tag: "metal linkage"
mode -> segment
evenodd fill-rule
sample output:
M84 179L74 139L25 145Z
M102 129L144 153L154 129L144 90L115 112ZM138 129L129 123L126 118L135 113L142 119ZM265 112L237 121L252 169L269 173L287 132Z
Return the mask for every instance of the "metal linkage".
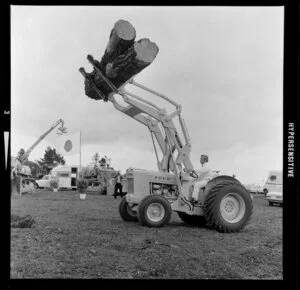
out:
M93 82L91 82L91 85L94 90L101 98L101 99L105 99L105 96L104 96ZM84 68L80 68L79 70L81 74L82 74L84 78L88 80L88 77L86 72Z
M162 98L172 104L178 109L180 108L181 110L181 105L178 104L166 96L151 89L143 85L138 83L133 79L132 78L129 82L129 83L138 87L145 90Z
M88 55L88 60L93 66L102 79L105 81L112 91L108 99L108 100L112 102L115 108L148 127L153 138L153 134L158 142L158 143L163 154L163 159L159 164L158 160L158 169L161 171L166 171L169 169L169 165L164 165L164 160L168 160L173 162L173 164L178 166L177 170L181 170L181 163L183 163L188 172L194 172L193 166L189 157L191 146L190 140L184 121L181 116L181 106L166 96L136 82L132 79L126 82L155 95L163 99L176 107L175 111L169 115L167 113L165 109L161 109L153 103L123 89L124 85L118 89L114 85L101 71L98 67L94 59L91 55ZM185 141L185 146L182 142L175 127L173 120L176 116L179 118L179 122ZM118 103L113 94L119 94L128 105L129 106L124 106ZM103 99L105 98L93 82L92 84L96 93ZM174 161L172 148L176 148L178 155ZM79 70L86 79L87 76L83 68ZM179 175L177 171L175 171L177 179L179 183ZM156 147L155 152L157 157Z

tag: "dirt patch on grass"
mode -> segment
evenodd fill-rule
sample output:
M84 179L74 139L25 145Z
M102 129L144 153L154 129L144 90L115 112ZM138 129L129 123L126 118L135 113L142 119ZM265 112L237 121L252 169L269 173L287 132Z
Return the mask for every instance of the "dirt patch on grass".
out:
M174 212L168 225L162 228L152 228L144 227L136 222L124 222L118 214L118 207L120 199L115 200L112 196L94 195L87 195L86 201L80 200L78 192L53 192L40 190L35 194L12 197L12 214L23 216L30 214L36 222L33 228L11 229L11 278L73 278L162 279L282 279L282 207L270 207L263 197L254 197L254 213L250 223L241 233L227 234L220 233L205 227L194 227L184 224Z

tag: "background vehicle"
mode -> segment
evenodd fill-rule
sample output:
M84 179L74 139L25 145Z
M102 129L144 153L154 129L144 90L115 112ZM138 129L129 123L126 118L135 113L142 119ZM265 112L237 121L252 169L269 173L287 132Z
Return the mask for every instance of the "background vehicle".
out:
M72 166L58 165L58 166L52 169L51 172L51 176L58 179L58 188L72 189L76 189L77 187L76 185L76 181L79 175L79 168L76 166Z
M88 180L89 186L88 191L97 191L101 194L110 195L112 195L114 191L114 178L116 174L118 171L110 167L98 166L100 167L92 167L86 166L88 167L82 167L81 172L84 178Z
M251 194L262 194L263 192L262 186L254 184L246 184L248 185L244 185L248 190Z
M282 192L282 182L283 176L282 171L276 171L274 170L269 172L267 180L264 186L263 187L263 192L265 195L269 192Z
M78 177L78 171L79 171L77 166L72 166L58 165L58 166L52 169L49 175L45 175L42 179L38 180L36 180L36 184L37 182L39 188L49 188L50 186L50 181L53 180L58 180L58 189L75 189L77 188L76 183L76 181Z
M60 119L49 128L45 133L41 135L38 139L24 154L18 158L14 157L11 160L11 185L12 183L11 193L14 194L18 193L20 195L27 190L28 187L24 185L29 185L29 189L35 188L37 186L35 181L32 177L30 168L28 166L24 166L23 163L27 159L31 152L46 136L60 124L62 125L57 128L57 133L62 134L68 132L64 126L64 120Z
M269 203L270 207L271 206L274 204L280 204L282 207L283 203L283 196L282 192L278 191L274 191L276 192L268 192L266 195L266 199Z
M184 121L181 115L181 106L169 98L146 87L136 82L132 78L127 82L159 97L175 107L175 111L168 114L166 109L162 109L153 103L136 95L124 90L124 84L118 90L99 68L92 56L88 55L88 59L99 76L112 90L108 97L116 109L127 115L146 126L150 132L157 160L158 172L146 170L130 168L126 170L127 194L121 201L119 207L120 216L126 221L138 221L143 225L151 227L161 227L168 223L171 217L172 211L175 211L184 222L195 225L205 223L210 227L222 232L236 232L244 228L251 218L253 208L252 199L247 189L235 177L223 175L219 176L212 170L197 174L190 159L191 141ZM106 101L93 80L89 79L83 67L79 70L86 80L91 83L93 89L100 99ZM196 183L201 185L197 200L191 199ZM127 105L122 105L115 99L114 94L119 94ZM157 143L162 153L162 160L157 156ZM181 130L177 130L173 121L176 117ZM207 155L207 160L203 160L202 166L209 160Z
M50 175L44 175L42 179L38 180L35 181L38 186L38 188L49 188L50 186L50 180L55 178Z

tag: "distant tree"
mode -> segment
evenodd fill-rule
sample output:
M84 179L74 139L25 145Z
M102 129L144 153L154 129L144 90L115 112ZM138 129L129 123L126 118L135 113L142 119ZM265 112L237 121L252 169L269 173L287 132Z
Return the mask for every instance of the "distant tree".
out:
M106 163L106 160L103 156L100 160L100 167L105 167Z
M42 166L42 167L44 171L48 171L47 173L54 167L59 164L64 165L65 163L64 157L57 153L55 148L52 149L50 146L48 146L44 154L44 158L40 159L38 162L39 165Z

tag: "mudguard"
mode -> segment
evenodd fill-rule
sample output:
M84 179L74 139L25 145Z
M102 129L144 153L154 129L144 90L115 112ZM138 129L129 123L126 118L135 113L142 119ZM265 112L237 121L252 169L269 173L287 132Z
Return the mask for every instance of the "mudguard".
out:
M239 184L241 184L242 183L235 178L231 176L223 175L219 175L208 181L207 185L204 187L202 193L200 192L199 196L199 200L201 204L203 203L207 195L207 194L211 188L213 186L217 184L227 180L229 181L233 181Z

